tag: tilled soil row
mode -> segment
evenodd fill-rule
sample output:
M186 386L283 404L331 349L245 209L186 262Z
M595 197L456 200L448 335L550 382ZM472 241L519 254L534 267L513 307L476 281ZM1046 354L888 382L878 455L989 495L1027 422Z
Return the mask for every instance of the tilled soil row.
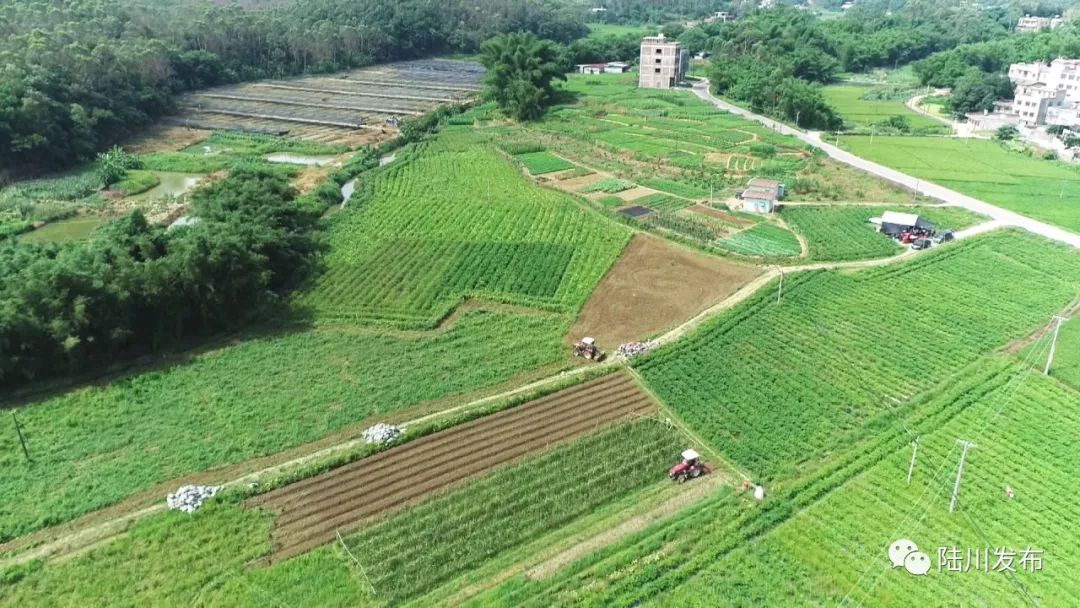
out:
M306 529L332 518L347 517L354 512L357 501L367 507L373 498L377 503L396 504L398 496L413 494L412 488L449 475L456 475L455 471L479 464L504 461L505 444L511 444L510 451L519 455L530 451L522 447L535 442L541 446L575 434L583 425L589 426L590 422L603 423L619 417L641 404L648 405L648 399L639 393L613 408L618 396L593 408L562 412L562 416L558 416L536 421L530 420L520 426L511 428L437 456L422 454L422 460L429 465L409 474L410 486L401 487L402 468L410 468L410 463L399 463L380 483L358 484L349 491L312 496L298 517L279 517L276 529L281 535L287 535L297 529Z
M429 454L441 445L458 443L476 435L481 435L504 422L534 415L556 407L563 402L579 400L580 395L607 392L618 386L634 386L630 377L624 374L612 374L552 394L514 408L459 425L450 429L423 437L400 446L291 484L271 492L252 498L250 503L256 505L266 505L280 512L288 508L294 500L303 500L304 495L324 487L337 478L351 478L360 470L369 470L377 463L387 460L395 460L401 451L420 449Z
M279 561L332 541L338 531L348 530L364 520L410 503L423 496L552 445L587 433L633 414L644 414L654 410L654 402L625 376L616 374L555 394L525 405L441 432L307 480L299 491L290 491L293 486L287 486L251 502L278 511L279 516L272 534L274 553L271 561Z
M337 484L323 483L296 495L283 496L281 502L276 502L272 507L280 513L276 524L281 527L311 515L315 504L334 498L346 498L359 492L371 494L382 492L385 487L394 485L399 475L400 457L395 456L362 468L360 473L338 478ZM440 441L427 444L422 453L426 462L438 462L451 455L474 449L480 449L489 442L491 437L501 437L508 433L515 434L529 434L532 429L565 421L574 410L581 411L580 400L558 403L557 407L545 408L531 416L522 416L500 420L499 424L471 429L467 433L448 435ZM630 400L641 395L637 387L629 384L625 386L616 385L597 398L606 402L622 399ZM576 393L579 399L592 398L587 393Z

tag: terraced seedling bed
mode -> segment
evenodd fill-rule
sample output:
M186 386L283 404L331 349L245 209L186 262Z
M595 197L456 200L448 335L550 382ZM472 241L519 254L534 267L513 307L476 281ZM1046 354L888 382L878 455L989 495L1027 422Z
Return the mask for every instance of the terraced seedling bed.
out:
M192 93L181 97L182 114L173 120L194 127L290 135L299 138L352 145L390 137L397 131L391 118L400 119L419 116L444 104L464 101L477 95L484 69L473 62L438 60L425 60L376 66L330 76L316 76L286 80L270 80L240 85L230 85Z
M613 374L548 396L509 410L434 434L253 499L250 504L269 509L277 515L272 536L274 561L287 559L333 540L339 531L343 533L373 518L414 502L421 498L551 446L593 432L615 422L655 412L655 403L632 379L622 374Z

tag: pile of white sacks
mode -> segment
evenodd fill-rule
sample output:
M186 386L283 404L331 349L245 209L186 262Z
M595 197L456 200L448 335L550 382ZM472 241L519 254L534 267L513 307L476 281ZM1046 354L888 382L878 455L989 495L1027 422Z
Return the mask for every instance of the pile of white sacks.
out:
M369 444L384 444L389 443L397 439L405 430L401 427L382 423L378 423L367 429L362 433L362 439Z
M221 490L223 486L208 486L187 485L180 487L175 493L167 495L167 504L170 509L180 510L186 513L192 513L202 506L203 502L213 496Z
M620 345L616 352L616 356L628 359L649 351L657 346L657 341L650 341L648 342L632 342Z

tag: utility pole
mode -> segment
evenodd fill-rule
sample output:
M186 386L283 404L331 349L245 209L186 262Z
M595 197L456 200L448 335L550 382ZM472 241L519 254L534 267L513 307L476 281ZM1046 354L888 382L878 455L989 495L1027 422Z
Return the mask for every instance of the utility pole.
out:
M20 426L18 422L14 411L11 412L14 424L21 446L25 458L27 463L31 461L26 443Z
M912 201L913 203L917 202L917 198L921 184L921 180L917 180L915 188L913 193L913 197Z
M780 273L780 279L778 287L778 292L777 303L780 304L781 302L783 284L784 278L784 274L783 269L779 269Z
M874 136L876 132L876 129L872 127L870 142L871 147L873 144Z
M1056 321L1056 325L1050 350L1044 370L1044 375L1048 376L1050 371L1053 359L1055 355L1056 347L1062 323L1068 320L1059 315L1055 315L1054 321Z
M950 513L954 512L957 499L967 452L971 448L977 447L972 442L965 440L958 440L962 447L962 452L959 463L957 475L952 494L949 510Z
M795 121L796 123L796 127L799 128L800 126L800 122L801 110L797 110L796 115Z
M913 472L916 461L917 452L921 436L917 436L912 442L913 450L911 461L909 466L909 470L907 476L907 482L909 485L913 474Z

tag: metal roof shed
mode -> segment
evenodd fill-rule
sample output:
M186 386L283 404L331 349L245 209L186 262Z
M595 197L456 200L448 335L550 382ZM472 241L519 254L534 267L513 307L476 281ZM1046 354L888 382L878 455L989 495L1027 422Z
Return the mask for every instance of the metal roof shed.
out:
M892 235L900 234L906 230L915 228L927 230L933 229L933 224L915 214L886 211L881 215L881 232Z

